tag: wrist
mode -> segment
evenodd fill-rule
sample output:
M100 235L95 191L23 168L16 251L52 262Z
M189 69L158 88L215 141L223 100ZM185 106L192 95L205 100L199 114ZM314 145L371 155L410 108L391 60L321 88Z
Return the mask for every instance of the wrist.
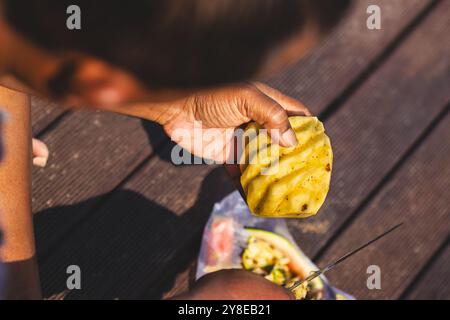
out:
M182 112L183 107L184 103L181 99L177 101L168 103L139 103L122 106L102 108L104 110L113 112L125 115L139 118L155 122L161 125L165 125L173 119Z

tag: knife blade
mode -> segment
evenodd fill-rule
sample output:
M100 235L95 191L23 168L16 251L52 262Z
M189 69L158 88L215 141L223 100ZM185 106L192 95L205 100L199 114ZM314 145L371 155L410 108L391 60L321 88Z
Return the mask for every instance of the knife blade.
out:
M350 251L339 258L335 261L329 264L323 268L312 272L309 276L301 280L296 282L286 289L290 290L294 290L305 282L309 282L321 275L333 269L341 263L347 259L375 242L389 234L401 226L404 223L399 223L371 240L363 244L357 248Z

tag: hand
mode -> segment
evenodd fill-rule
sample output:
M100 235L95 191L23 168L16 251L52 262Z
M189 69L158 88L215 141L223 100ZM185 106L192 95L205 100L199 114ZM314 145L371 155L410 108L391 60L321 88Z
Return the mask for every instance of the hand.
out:
M294 299L293 294L288 290L269 281L262 277L248 271L240 270L224 270L211 273L198 280L190 291L173 298L183 300L289 300Z
M288 116L295 115L311 115L308 109L298 101L285 95L280 92L261 83L250 84L200 92L185 99L182 104L174 106L169 116L161 117L159 122L163 125L166 132L174 141L193 154L200 157L222 163L228 159L231 151L234 151L233 141L234 129L250 121L255 121L267 129L275 141L279 141L280 145L288 147L297 145L296 138L288 120ZM195 139L196 123L201 125L203 139ZM189 135L179 133L188 131Z

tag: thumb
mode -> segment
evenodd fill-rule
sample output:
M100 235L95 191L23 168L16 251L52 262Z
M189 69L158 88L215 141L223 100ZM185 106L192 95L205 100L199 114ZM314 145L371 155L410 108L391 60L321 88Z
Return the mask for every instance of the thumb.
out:
M272 140L284 147L293 147L297 145L297 141L296 136L289 122L288 113L278 102L256 89L247 99L245 104L246 116L269 130Z

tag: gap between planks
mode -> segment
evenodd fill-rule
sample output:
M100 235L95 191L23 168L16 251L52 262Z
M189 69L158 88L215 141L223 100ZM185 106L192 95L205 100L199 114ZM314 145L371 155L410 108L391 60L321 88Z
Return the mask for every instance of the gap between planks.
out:
M405 152L398 161L386 174L383 178L368 195L335 232L326 243L316 254L313 259L315 261L319 261L331 246L345 231L353 222L361 212L363 212L372 201L389 182L394 179L397 173L403 166L415 153L437 127L441 121L443 121L448 114L450 109L450 104L448 104L432 121L422 133Z

